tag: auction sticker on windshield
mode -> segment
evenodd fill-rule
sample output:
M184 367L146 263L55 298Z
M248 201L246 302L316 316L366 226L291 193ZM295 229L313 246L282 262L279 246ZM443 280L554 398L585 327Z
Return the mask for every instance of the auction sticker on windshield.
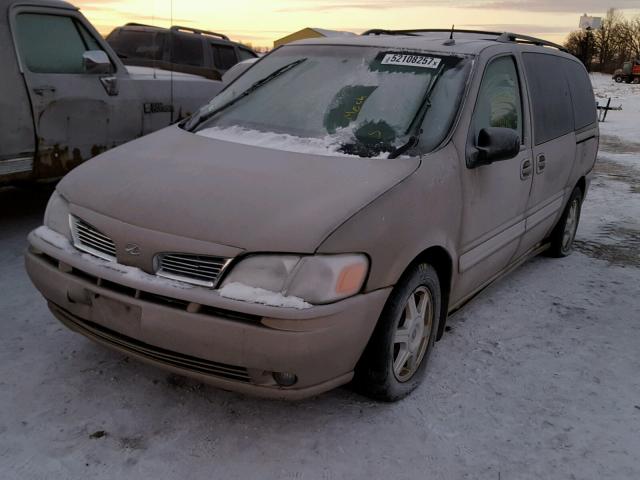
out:
M434 69L438 68L441 62L441 58L431 57L432 56L410 54L388 53L382 58L381 64L386 65L393 65L426 68Z

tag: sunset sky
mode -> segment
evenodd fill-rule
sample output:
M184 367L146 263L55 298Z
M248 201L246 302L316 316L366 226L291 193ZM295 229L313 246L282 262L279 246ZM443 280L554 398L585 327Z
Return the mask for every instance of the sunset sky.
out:
M359 32L371 28L449 28L453 23L459 28L511 31L537 36L561 43L570 31L577 28L580 15L586 13L600 17L610 5L630 15L640 14L640 0L618 0L611 5L598 0L464 0L455 3L442 0L343 0L240 0L226 1L192 0L72 0L102 34L106 34L115 26L132 21L168 27L172 15L174 24L196 27L225 33L233 39L259 46L272 46L273 40L308 26Z

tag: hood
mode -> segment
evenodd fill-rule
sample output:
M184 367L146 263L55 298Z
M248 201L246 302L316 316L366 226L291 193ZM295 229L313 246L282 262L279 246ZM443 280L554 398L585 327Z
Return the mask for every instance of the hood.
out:
M251 146L203 137L172 126L100 155L76 168L61 181L57 189L71 203L139 227L253 251L312 253L326 237L344 221L364 206L415 171L419 164L418 158L374 159L312 155Z

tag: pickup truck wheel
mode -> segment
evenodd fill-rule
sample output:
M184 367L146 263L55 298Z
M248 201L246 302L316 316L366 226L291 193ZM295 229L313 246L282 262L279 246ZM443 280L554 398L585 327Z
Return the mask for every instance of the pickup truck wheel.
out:
M425 263L413 266L401 279L392 292L385 306L374 332L356 369L354 386L362 393L374 399L386 401L396 401L406 396L420 384L426 370L427 361L434 344L441 307L441 292L437 271L431 266Z
M576 186L558 223L554 229L550 237L551 245L548 251L549 256L557 258L565 257L571 254L573 247L574 238L578 227L583 197L582 190Z
M621 75L618 75L614 76L614 80L616 83L620 83L624 80L623 79Z

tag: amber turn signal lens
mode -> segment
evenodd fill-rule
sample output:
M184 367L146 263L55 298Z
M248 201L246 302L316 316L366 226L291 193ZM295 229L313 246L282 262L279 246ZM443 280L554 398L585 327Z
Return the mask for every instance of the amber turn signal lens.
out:
M364 281L364 278L367 272L367 266L362 263L355 263L357 264L352 264L346 267L340 272L338 280L336 284L336 293L342 295L351 295L357 293L360 289Z

